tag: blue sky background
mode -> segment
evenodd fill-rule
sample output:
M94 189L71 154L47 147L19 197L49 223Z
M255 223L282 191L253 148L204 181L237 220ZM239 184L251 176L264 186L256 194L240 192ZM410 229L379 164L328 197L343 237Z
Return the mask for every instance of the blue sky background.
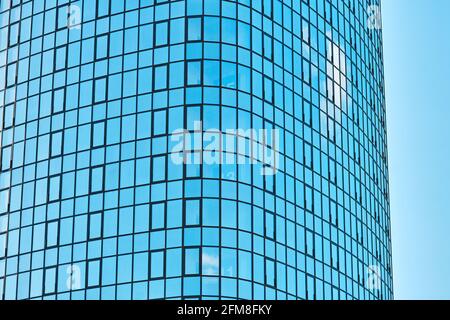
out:
M394 294L396 299L450 299L450 102L450 0L382 0L388 132L390 177L394 280Z

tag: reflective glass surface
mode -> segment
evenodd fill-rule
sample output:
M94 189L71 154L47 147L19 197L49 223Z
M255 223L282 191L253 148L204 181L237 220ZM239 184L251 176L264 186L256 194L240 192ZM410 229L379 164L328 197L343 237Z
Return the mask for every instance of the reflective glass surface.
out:
M5 299L362 299L392 299L392 275L389 200L381 29L370 28L371 6L379 6L379 0L191 0L177 1L155 0L0 0L0 90L1 158L0 189L0 298ZM263 174L264 164L241 161L239 152L224 152L230 161L215 163L194 160L205 155L205 145L195 145L189 155L194 161L174 162L175 131L183 129L195 137L210 129L275 130L279 133L279 156L274 174Z

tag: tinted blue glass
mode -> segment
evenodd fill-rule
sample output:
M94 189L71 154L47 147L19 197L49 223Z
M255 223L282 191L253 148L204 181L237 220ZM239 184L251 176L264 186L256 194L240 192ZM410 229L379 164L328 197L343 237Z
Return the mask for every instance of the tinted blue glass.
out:
M34 1L0 0L0 114L2 123L0 189L0 297L4 299L220 299L392 299L391 249L381 31L368 25L379 1L359 0L244 0L126 1L98 0L93 7L90 1ZM250 136L233 136L231 152L210 145L225 146L225 140L215 139L217 132L225 133L229 130L276 129L280 136L275 174L261 174L270 169L259 161L252 162ZM189 144L191 148L183 160L177 157ZM217 157L229 160L216 164ZM187 129L190 139L182 140Z

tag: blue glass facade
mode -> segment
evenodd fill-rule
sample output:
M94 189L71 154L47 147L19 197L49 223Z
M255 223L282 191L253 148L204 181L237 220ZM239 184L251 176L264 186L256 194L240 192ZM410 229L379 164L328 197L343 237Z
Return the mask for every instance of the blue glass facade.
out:
M391 299L393 294L382 46L381 30L369 27L372 6L379 6L379 0L188 0L178 1L156 0L0 0L0 108L1 122L0 225L0 299L218 299ZM173 131L185 129L195 136L214 127L223 132L229 129L266 129L279 131L279 157L274 175L261 175L263 164L239 163L237 153L228 154L233 160L226 163L175 163ZM200 157L206 150L201 144L191 152ZM194 124L202 121L200 131Z

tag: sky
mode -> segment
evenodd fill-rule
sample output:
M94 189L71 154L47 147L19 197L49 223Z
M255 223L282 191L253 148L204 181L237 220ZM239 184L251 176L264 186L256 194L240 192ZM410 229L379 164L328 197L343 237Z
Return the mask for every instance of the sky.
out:
M394 299L450 299L450 41L450 0L382 0L388 138L393 259L394 285Z

